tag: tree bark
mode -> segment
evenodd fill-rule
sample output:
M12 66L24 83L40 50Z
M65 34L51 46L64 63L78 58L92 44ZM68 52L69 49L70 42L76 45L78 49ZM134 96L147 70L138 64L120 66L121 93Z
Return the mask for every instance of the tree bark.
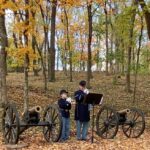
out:
M50 57L48 62L49 64L50 69L49 67L48 69L49 74L48 78L50 82L54 82L55 80L55 52L56 54L55 49L55 37L56 21L56 14L57 4L57 0L53 0L52 2L52 6L51 21L51 33L50 44L50 48L48 52Z
M106 72L106 75L108 75L108 66L109 62L108 57L109 51L108 38L108 14L106 6L107 2L106 0L105 5L104 11L105 13L105 29L106 35L105 39L106 45L106 70L105 68Z
M127 92L131 92L130 81L131 67L131 57L132 53L133 41L134 27L135 18L136 14L136 8L132 8L133 10L131 12L130 24L129 35L129 42L128 53L127 62L127 66L126 81L126 88ZM134 5L136 4L134 2L133 5L135 7Z
M139 64L140 54L142 42L143 30L144 26L143 21L143 17L141 17L141 29L139 37L139 46L137 52L137 57L135 71L134 85L134 90L133 99L133 103L135 103L136 94L137 84L137 80L138 74Z
M90 80L92 76L91 65L92 67L92 58L91 49L92 35L93 28L92 27L92 4L88 4L87 6L88 16L88 54L87 69L87 87L90 88Z
M8 47L8 42L6 29L5 24L5 17L4 15L0 15L0 106L4 106L2 105L7 103L7 94L6 79L7 68L6 61L6 57L7 56L6 49L7 45Z
M59 69L59 61L60 55L59 57L60 51L60 47L58 45L57 56L57 64L56 62L57 66L56 64L57 68L57 72Z
M65 39L65 49L62 60L63 60L63 70L65 75L68 76L67 69L67 50L66 52L67 46L67 41Z
M150 38L150 12L147 5L146 6L146 2L143 0L138 0L142 9L145 16L145 19L147 27L148 34L149 40Z
M29 106L29 100L28 89L29 91L28 86L28 78L29 64L29 59L28 52L25 53L24 64L24 111L27 111ZM24 34L25 46L26 47L28 47L28 30L25 30L23 34ZM29 12L27 8L25 11L25 18L26 24L28 27L29 23ZM29 0L25 0L25 5L28 6L29 4Z
M70 43L69 30L69 26L68 17L65 7L64 10L66 21L66 27L67 41L67 49L69 52L69 58L70 72L70 82L72 82L73 81L72 76L72 51L70 47Z
M50 70L49 72L50 65L49 56L50 58L48 50L50 49L49 47L48 32L48 27L44 25L43 24L44 36L44 48L43 53L44 53L43 55L45 56L42 56L42 53L40 50L42 50L42 48L38 49L37 47L39 53L40 52L39 54L41 54L40 57L41 55L41 61L43 69L44 73L43 71L44 78L45 79L47 80L46 74L45 76L44 74L46 73L46 67L48 62L48 76L50 76ZM48 23L50 19L51 18L47 17L48 15L45 16L44 11L41 5L39 5L42 18L42 20L46 25L47 21ZM36 46L38 47L37 40L36 42ZM46 84L47 84L46 82L45 84L46 90L47 88ZM48 59L45 58L49 57L48 58Z
M38 61L35 59L33 61L33 68L34 76L40 76L38 75L40 68L39 70L36 66ZM32 35L32 48L35 55L36 53L36 48L35 41L35 37L36 36ZM31 11L32 19L35 20L35 12ZM34 24L33 26L34 31L35 29Z
M46 69L45 62L44 64L44 59L42 55L42 49L43 45L40 47L39 47L37 42L35 37L35 45L37 49L41 59L42 71L43 71L44 85L44 90L46 94L47 90L47 82ZM44 41L44 43L45 43L45 42Z

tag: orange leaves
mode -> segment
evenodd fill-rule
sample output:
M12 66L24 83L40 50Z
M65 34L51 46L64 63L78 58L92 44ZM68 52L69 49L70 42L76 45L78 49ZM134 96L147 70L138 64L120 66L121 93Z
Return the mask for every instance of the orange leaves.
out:
M102 6L104 6L105 0L96 0L94 1Z
M19 22L15 24L14 27L14 32L19 33L17 34L22 34L23 35L24 34L29 36L30 35L35 35L36 34L34 28L34 27L30 21L30 24L28 25L26 25L26 22Z
M28 30L28 28L25 24L25 22L17 22L14 26L14 32L22 33L26 30Z
M5 9L7 4L6 0L0 0L0 9L2 12L4 8Z
M16 66L23 66L24 62L24 57L26 53L29 55L30 61L30 67L32 66L33 68L33 63L32 65L33 60L38 60L39 56L37 53L35 53L33 49L31 49L33 48L29 46L29 47L27 46L16 48L11 45L8 49L7 51L8 53L8 57L10 57L14 60L13 61L11 65L14 66L18 65Z
M82 6L86 4L85 1L81 0L59 0L58 2L58 6L63 7L67 7L65 6L72 7L78 7Z
M4 3L3 1L1 8L4 9L10 9L14 11L18 10L17 6L15 5L16 4L11 1L8 1ZM0 3L1 3L1 2L0 1Z
M0 10L9 9L15 12L19 10L24 10L29 9L29 6L25 6L25 4L21 1L23 0L15 0L14 2L11 0L0 0Z
M43 38L41 34L41 28L39 24L37 26L37 18L39 18L39 16L36 16L39 8L37 5L43 3L43 0L29 1L29 4L25 4L25 2L21 0L14 0L14 2L12 2L12 0L5 1L0 0L0 4L4 3L2 4L4 5L0 5L0 10L5 9L9 9L15 12L13 17L14 21L12 24L13 31L12 31L15 35L15 39L10 39L9 40L8 56L11 61L11 64L9 64L13 67L18 66L23 66L24 64L24 60L25 54L29 54L30 64L30 68L36 67L33 64L33 60L37 60L39 59L39 55L36 49L33 50L32 45L33 44L32 41L34 36L35 36L38 43L43 43L40 41L43 41ZM16 43L14 43L14 40L15 40Z

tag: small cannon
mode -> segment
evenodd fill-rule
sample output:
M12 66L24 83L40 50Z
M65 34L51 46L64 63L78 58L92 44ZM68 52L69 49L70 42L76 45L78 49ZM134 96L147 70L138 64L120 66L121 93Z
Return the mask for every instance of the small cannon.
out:
M59 112L58 108L54 105L50 105L45 109L44 114L42 120L40 114L42 109L41 108L40 106L36 106L30 109L23 113L21 119L19 117L18 112L16 108L15 104L12 104L8 103L5 107L2 120L3 138L4 136L5 143L14 144L18 143L19 138L20 134L26 130L31 127L35 127L39 126L43 127L43 133L44 137L47 142L58 142L61 135L62 125L62 119Z
M126 120L126 116L131 112L130 109L123 109L125 110L121 110L117 112L118 118L120 125L122 123L123 124Z
M23 113L23 117L21 118L23 118L23 122L25 122L29 124L32 123L30 124L35 123L35 124L39 123L40 119L40 113L42 110L43 109L39 106L34 106L36 107L31 108L27 111Z
M145 119L144 115L142 111L136 108L124 109L125 110L116 111L112 108L107 106L103 106L99 111L96 117L96 133L100 136L105 139L110 139L115 137L118 131L120 125L121 126L122 126L123 133L129 138L137 138L141 135L142 135L145 129Z

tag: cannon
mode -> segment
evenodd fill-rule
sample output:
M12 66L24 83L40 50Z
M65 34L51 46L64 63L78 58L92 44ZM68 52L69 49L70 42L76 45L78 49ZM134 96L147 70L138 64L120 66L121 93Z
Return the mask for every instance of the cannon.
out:
M5 143L13 144L17 144L19 139L19 136L26 130L31 127L36 127L38 126L43 127L43 133L44 137L47 142L55 142L59 141L61 135L62 125L62 119L58 109L56 105L48 105L44 111L43 117L40 116L41 110L42 110L40 106L36 106L32 108L31 108L23 113L21 119L20 118L17 110L15 104L9 103L5 106L5 107L2 119L2 127L3 135Z
M103 99L103 94L93 93L89 93L89 94L85 96L84 103L89 104L93 106L92 113L92 134L91 141L93 144L93 138L94 136L93 131L95 131L97 135L104 139L110 139L114 138L117 134L119 128L121 125L124 134L129 138L137 138L141 135L142 135L145 129L145 118L143 113L140 109L134 108L122 109L124 110L117 111L113 108L109 106L103 105L105 106L102 105ZM98 108L98 112L95 116L94 112L95 113L94 109L97 104ZM95 117L96 115L96 119Z
M118 111L117 111L111 107L107 106L103 106L99 111L96 117L96 133L100 136L105 139L110 139L114 138L117 134L120 125L122 128L123 132L127 138L136 138L140 137L143 133L145 129L145 120L143 112L139 109L135 108L126 109Z

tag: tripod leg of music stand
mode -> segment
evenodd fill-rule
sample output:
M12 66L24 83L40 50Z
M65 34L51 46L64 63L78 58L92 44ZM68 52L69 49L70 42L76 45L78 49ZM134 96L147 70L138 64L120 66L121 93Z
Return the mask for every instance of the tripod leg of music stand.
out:
M95 142L94 141L94 106L93 104L93 108L92 121L92 132L91 143Z

